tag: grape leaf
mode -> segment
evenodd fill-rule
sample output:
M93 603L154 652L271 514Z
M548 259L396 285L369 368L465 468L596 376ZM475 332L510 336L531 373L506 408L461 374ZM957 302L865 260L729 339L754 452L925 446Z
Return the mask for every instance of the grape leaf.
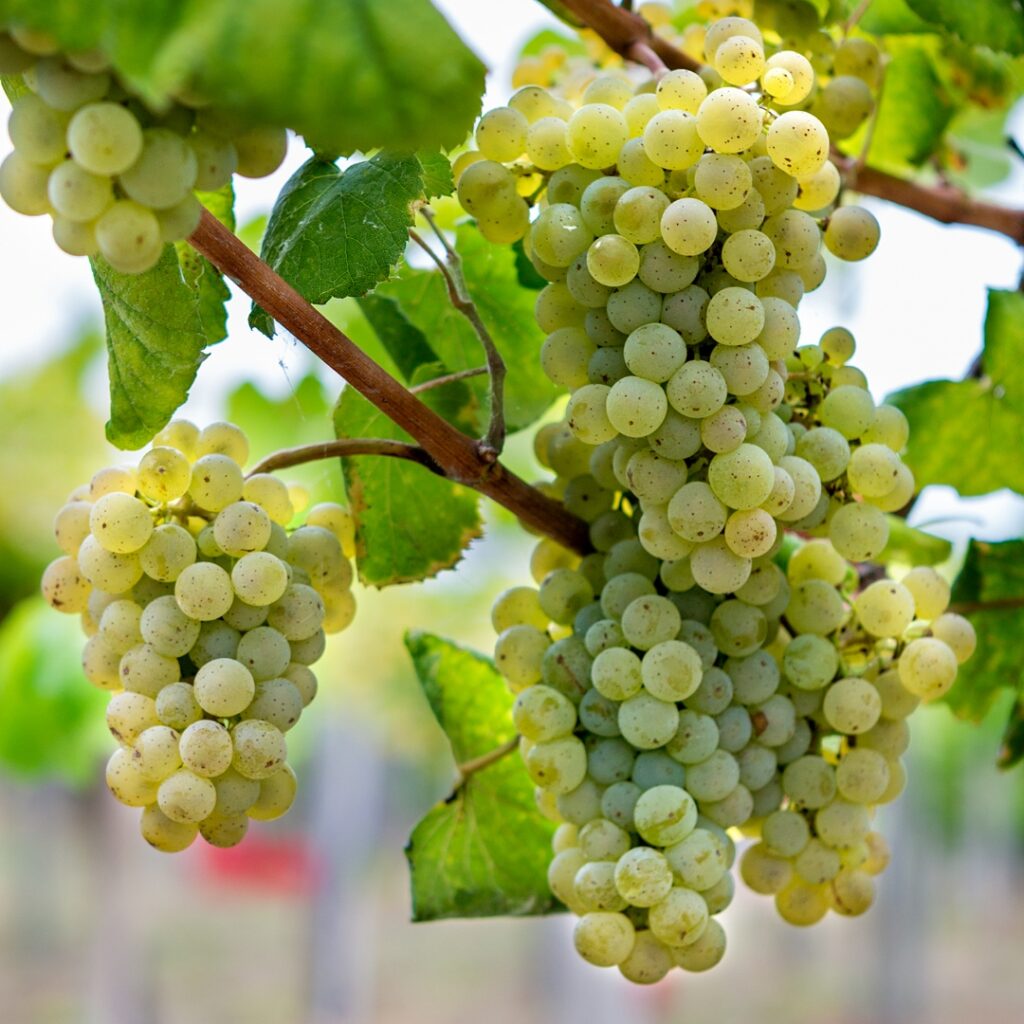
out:
M562 909L547 887L546 872L553 826L537 812L532 786L517 755L513 753L471 775L448 799L434 808L416 826L405 849L411 872L413 920L425 921L443 918L546 914ZM511 716L512 696L489 660L432 634L409 632L405 641L431 709L449 739L457 764L482 755L516 735Z
M982 610L970 610L970 604L1024 598L1024 542L1018 540L1002 542L975 541L970 543L963 566L954 584L952 598L954 611L958 604L966 605L963 611L970 619L978 634L978 646L972 657L960 667L957 680L945 699L957 715L977 722L983 718L1004 687L1020 690L1022 678L1020 638L1024 629L1024 607L1000 607Z
M952 544L947 540L911 526L902 517L891 515L887 517L889 528L889 536L885 548L877 558L884 566L896 561L911 566L925 565L930 566L946 561L952 553Z
M90 260L104 309L109 360L111 415L105 431L109 440L118 447L135 449L143 446L162 428L185 400L204 355L206 345L218 339L206 333L211 328L208 304L200 293L185 281L174 247L167 246L156 266L143 274L120 274L99 257Z
M1024 18L1019 0L907 0L909 7L924 20L940 25L966 42L986 46L993 50L1017 54L1024 54Z
M437 162L431 157L426 167L417 156L380 153L369 160L358 162L341 171L334 163L312 157L289 179L277 200L263 240L261 257L311 302L321 305L331 298L363 295L388 275L405 250L413 220L413 204L438 186ZM272 319L255 304L249 319L251 325L271 337L274 328Z
M586 56L586 48L579 36L573 37L553 29L545 28L533 35L520 47L519 54L520 58L541 55L548 47L555 47L565 51L568 55Z
M470 488L450 482L412 461L380 456L358 456L341 459L349 505L356 520L357 564L362 582L380 587L428 578L457 563L468 543L482 533L478 497ZM344 388L333 415L337 437L369 437L410 441L409 436L351 387ZM432 396L430 390L423 395L425 401Z
M540 368L539 353L544 339L533 317L535 293L520 286L514 252L508 247L489 244L472 225L464 224L457 229L456 247L461 257L466 285L506 365L505 418L511 431L521 429L533 423L555 399L556 390ZM480 342L467 320L451 304L443 280L438 272L403 268L398 277L382 284L375 293L396 300L407 320L425 336L439 359L451 372L479 366L485 361ZM489 409L487 379L483 377L469 381L483 410Z
M933 33L939 31L938 27L928 22L913 11L906 0L872 0L858 23L860 28L867 32L878 35L897 34Z
M1014 701L1008 715L997 760L997 764L1000 768L1007 769L1014 767L1024 759L1024 708L1020 701Z
M990 290L984 332L981 375L961 381L933 380L899 391L887 399L902 409L911 423L911 439L906 457L920 488L930 484L944 484L954 487L963 495L980 495L1006 487L1024 494L1024 462L1015 455L1024 432L1024 293Z
M918 166L935 152L954 111L926 48L927 39L923 45L916 41L891 46L893 54L887 65L880 103L869 152L871 165L886 169L899 170Z
M480 108L485 69L429 0L206 0L200 4L169 0L128 3L123 0L72 0L42 4L32 0L0 0L0 23L22 23L48 31L68 50L101 49L111 55L117 71L157 109L186 85L259 121L285 125L308 137L322 151L344 153L381 147L449 147L462 142Z
M410 380L418 367L426 363L436 363L439 359L424 334L407 319L397 301L378 292L357 299L360 309L406 381Z

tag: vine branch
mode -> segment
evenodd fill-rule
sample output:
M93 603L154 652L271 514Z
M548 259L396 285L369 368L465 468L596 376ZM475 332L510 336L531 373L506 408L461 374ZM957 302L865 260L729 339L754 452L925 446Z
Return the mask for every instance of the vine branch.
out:
M258 463L247 476L275 471L311 462L337 457L346 457L358 455L376 455L403 459L416 462L433 472L443 475L442 471L426 451L420 446L389 439L369 438L344 438L285 449L275 452Z
M957 223L980 227L1003 234L1024 247L1024 209L1012 209L972 199L960 190L946 184L923 186L869 167L864 167L856 174L856 190L912 209L945 224ZM594 31L615 51L631 59L629 50L638 43L646 45L669 68L683 68L699 72L701 64L652 31L643 18L606 0L562 0L563 6ZM837 151L831 159L846 177L853 172L857 161Z
M583 554L590 549L588 526L563 506L506 469L484 445L456 429L391 376L206 210L188 242L266 311L271 316L390 419L414 438L447 478L469 486L510 510L529 528Z
M978 612L997 610L1006 610L1024 608L1024 596L1017 596L997 599L974 601L953 602L948 606L948 611L960 614L968 614Z

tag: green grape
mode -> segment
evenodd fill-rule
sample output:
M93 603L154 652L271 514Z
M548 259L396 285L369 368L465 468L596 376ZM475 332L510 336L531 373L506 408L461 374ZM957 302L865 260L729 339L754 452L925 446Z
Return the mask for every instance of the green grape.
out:
M620 197L631 188L630 183L620 177L604 176L590 183L583 191L579 201L579 208L585 223L596 236L610 234L615 231L613 217L615 207Z
M793 868L789 860L779 857L768 851L764 842L758 842L749 847L744 853L740 863L740 871L742 879L752 891L765 895L777 894L785 890L792 880Z
M633 948L628 957L618 965L621 974L628 980L636 984L653 984L661 980L671 969L674 963L670 949L666 946L648 930L640 930L636 932Z
M180 134L164 128L151 128L144 132L142 153L130 168L119 175L119 184L130 199L153 209L168 209L184 200L196 182L198 172L196 154Z
M650 186L638 186L630 189L620 197L613 211L613 222L618 233L637 245L654 242L659 239L661 218L669 204L669 199L661 190Z
M752 188L740 204L730 209L719 208L716 215L719 226L722 230L730 233L742 230L759 229L765 217L765 206L764 201L756 188Z
M776 751L765 747L759 743L752 742L737 753L737 761L740 767L740 783L749 790L758 790L772 783L775 779L778 766L778 761Z
M665 173L662 168L652 161L644 148L642 138L631 138L624 145L617 158L617 173L632 186L647 186L661 188L665 182Z
M8 133L15 148L21 158L35 165L49 167L62 160L66 152L66 131L69 118L32 93L27 93L14 101L8 124Z
M832 137L836 139L846 138L855 133L871 114L874 108L874 98L870 88L863 80L851 75L837 75L816 96L812 106L813 112L822 122Z
M702 157L695 167L694 182L697 197L715 210L729 210L737 208L744 202L752 187L752 176L748 165L739 156L710 153Z
M635 648L644 651L670 640L678 633L681 620L678 610L673 603L666 598L655 595L643 595L632 600L622 613L621 626L625 639Z
M578 844L581 851L588 861L599 861L614 862L631 847L629 833L608 820L597 818L586 823L578 830Z
M9 75L16 75L29 70L35 62L34 55L26 49L22 48L7 32L0 32L0 74ZM16 32L21 39L25 39L25 28L11 30ZM54 40L52 47L44 46L45 49L55 52L58 46Z
M83 105L101 100L107 93L110 82L109 76L105 74L87 74L68 66L60 57L48 57L38 62L33 69L35 90L46 104L56 110L71 112Z
M255 684L250 670L234 658L220 657L206 662L200 667L195 677L194 690L195 699L204 711L216 717L227 718L240 714L248 706L255 692Z
M238 644L235 657L251 674L254 680L258 682L279 677L284 671L291 660L291 649L287 640L273 628L266 626L258 626L243 635Z
M798 104L809 96L814 84L814 72L811 64L803 54L790 50L777 51L765 61L765 79L766 85L767 74L775 68L788 72L792 79L792 88L783 95L774 94L776 99L788 105Z
M581 957L588 962L600 967L620 965L630 956L635 944L634 926L628 917L618 912L595 911L586 913L576 922L573 935L574 946Z
M501 163L513 162L525 152L529 122L524 114L512 107L499 107L489 111L480 118L475 131L475 141L484 158Z
M103 636L97 633L88 639L83 649L82 660L83 671L88 681L105 690L118 690L121 685L119 672L121 657Z
M160 782L168 777L180 767L182 762L179 751L179 734L171 728L161 725L155 725L145 730L137 737L133 746L133 763L143 777L153 782Z
M249 605L264 606L273 604L283 596L288 585L288 574L285 564L279 559L267 552L258 551L247 554L238 560L231 572L231 580L234 591L242 601Z
M551 642L546 633L531 625L516 625L506 629L499 635L495 647L495 660L497 668L515 691L540 681L541 676L541 665L542 659Z
M815 427L810 429L797 440L795 451L797 455L811 463L817 471L823 482L837 479L847 470L851 457L850 445L840 432L829 427Z
M125 806L142 807L156 803L158 784L143 775L131 750L122 746L113 753L106 766L106 783L113 796Z
M556 204L547 207L532 225L530 237L534 252L546 263L558 267L568 267L582 253L586 251L594 237L578 209L570 204Z
M213 812L216 802L216 791L212 782L186 769L180 769L160 783L157 795L157 802L161 811L172 821L184 824L197 824Z
M789 111L776 118L768 128L767 137L767 153L776 166L798 179L805 179L817 173L827 161L829 150L828 132L823 124L813 115L804 111Z
M573 731L576 721L576 710L573 704L562 694L548 686L536 685L523 690L518 696L513 708L513 720L519 733L535 742L542 742L568 735Z
M614 884L614 863L607 861L598 861L584 864L577 872L573 882L575 895L582 909L588 913L599 912L614 912L624 910L628 904L619 894ZM576 828L575 826L567 825L562 827Z
M749 148L754 144L761 132L762 120L761 112L753 98L739 88L723 87L713 91L702 101L696 116L696 126L701 140L717 153L734 154Z
M706 542L719 535L724 528L727 517L727 509L708 484L701 481L692 481L680 488L669 502L667 516L673 530L685 540L695 543Z
M708 483L717 498L728 507L735 509L754 509L767 499L774 484L774 471L770 458L764 450L752 444L744 443L732 451L718 454L711 459L708 469Z
M299 583L293 583L288 586L280 599L271 606L268 616L268 624L284 635L287 640L292 641L305 640L318 631L324 622L325 608L323 600L316 590L309 586Z
M466 169L459 179L457 193L460 204L468 212L478 217L516 198L515 179L511 172L500 163L489 160L480 160Z
M295 568L305 571L314 585L325 589L328 584L346 589L351 585L352 575L351 567L344 556L339 541L332 532L322 527L306 525L296 530L289 536L287 559Z
M666 459L651 449L642 449L633 454L627 463L626 476L630 488L636 496L643 501L658 505L665 504L687 480L686 462Z
M684 364L668 381L665 389L669 403L678 412L695 419L702 419L715 413L724 405L728 392L726 380L718 369L706 361L693 360Z
M748 580L751 570L751 559L737 555L731 551L723 537L717 537L695 549L691 559L691 567L696 583L709 593L722 594L736 591Z
M197 550L195 541L187 530L173 523L166 523L155 528L151 536L139 552L139 560L142 570L152 579L168 583L174 582L184 570L195 562Z
M782 774L782 782L783 790L795 809L815 810L824 807L832 801L836 793L835 771L823 758L813 755L807 755L797 759L786 766Z
M195 699L193 685L183 682L173 682L160 689L155 698L156 715L160 723L178 731L182 731L203 717L203 711Z
M783 656L782 666L787 679L799 689L813 691L822 689L833 679L838 669L838 654L833 644L820 636L810 633L794 637L787 646Z
M162 688L180 679L180 668L176 659L162 655L151 645L143 643L131 648L122 656L119 666L119 678L124 689L139 693L155 698Z
M883 550L888 539L888 525L882 511L869 505L853 503L840 507L829 520L828 535L833 545L842 556L854 562L872 560Z
M743 345L753 341L762 331L765 321L764 311L759 299L742 287L725 287L710 298L706 313L707 329L710 335L722 345Z
M661 295L648 288L638 280L634 280L618 290L609 298L606 311L610 322L619 331L627 335L642 325L658 321L661 315L663 299Z
M93 537L109 552L120 554L136 552L146 544L153 532L154 524L148 507L138 499L123 493L116 492L102 496L96 501L90 513L90 527Z
M685 256L697 256L706 251L713 243L717 234L718 225L713 209L700 199L692 198L682 198L674 201L665 209L660 226L662 238L667 246L675 253Z
M250 178L264 177L272 173L282 164L287 151L287 134L284 129L264 126L250 128L232 138L238 157L237 174Z
M656 165L667 170L684 170L695 164L702 154L704 146L698 131L698 120L691 114L679 109L667 109L655 114L644 127L642 138L643 149L649 159Z
M178 450L165 446L156 446L145 453L138 467L138 489L143 496L157 502L164 503L175 501L180 498L187 492L191 479L191 467L186 457Z
M635 907L650 907L664 899L672 889L672 872L664 854L649 847L635 847L622 855L616 863L614 877L616 887L623 899Z
M180 573L175 582L175 598L182 611L191 618L204 622L220 618L230 609L234 596L231 578L223 568L211 562L199 562L188 566Z
M640 326L627 337L624 348L625 362L632 374L659 383L667 381L684 362L687 354L686 346L681 336L668 325L660 323L651 323Z
M537 119L531 124L527 134L526 155L532 164L543 171L554 171L573 162L567 141L567 124L560 117L546 116Z
M234 753L232 765L235 771L249 779L264 780L278 772L284 764L286 753L286 741L280 730L270 723L256 719L247 719L238 723L231 731Z
M218 723L208 720L199 720L189 725L181 735L179 747L183 766L195 774L205 778L220 776L230 768L233 755L231 737L227 729Z
M845 678L833 683L824 694L823 711L828 722L839 732L849 735L864 733L877 723L881 713L881 700L873 685L865 679Z
M756 230L739 230L730 235L723 245L721 258L725 270L738 280L746 282L758 281L766 277L773 269L776 257L774 245L766 235Z
M726 600L717 607L711 617L710 628L716 644L720 651L735 658L741 658L754 654L763 643L767 633L767 624L764 612L739 600ZM740 669L735 660L728 670L733 679L737 699L744 703L753 703L753 698L749 697L743 676L738 677L732 673ZM766 696L774 691L778 678L778 671L773 661L769 671L758 661L751 671L764 670L774 682Z
M542 346L540 358L542 368L547 376L557 385L572 390L577 389L588 383L587 367L596 350L594 344L579 327L564 327L552 332L547 338Z
M880 236L880 229L877 220L869 211L861 207L850 206L837 209L830 216L823 236L825 245L833 255L848 261L859 261L871 255L877 247Z
M681 110L695 115L707 93L707 87L699 75L689 70L678 69L669 71L659 79L655 94L659 107L664 110Z
M68 126L67 137L68 147L74 160L87 171L97 175L118 175L128 170L138 158L143 149L143 134L139 122L129 110L119 104L111 102L96 102L83 106L74 114Z
M679 711L673 703L660 700L647 693L639 693L624 700L620 706L618 718L619 727L624 738L635 747L642 750L652 750L667 744L676 733L679 720Z
M663 241L659 240L645 245L640 251L640 260L638 274L641 280L648 288L666 295L680 292L692 283L700 268L699 260L691 256L685 256L674 253Z
M656 382L636 376L628 376L615 383L607 395L606 412L609 420L618 432L629 437L645 437L658 428L666 415L668 404L664 389Z
M732 754L719 748L704 760L688 766L687 775L687 789L694 799L702 802L722 800L730 794L739 783L739 766Z
M300 718L304 705L303 696L295 685L287 678L279 677L257 682L253 700L243 713L244 719L256 719L269 723L284 733L293 727Z
M764 70L761 76L761 84L765 93L775 99L783 99L789 94L794 91L795 81L791 72L782 67L773 67Z
M645 92L630 96L621 108L630 136L630 142L637 141L637 137L641 136L644 128L649 121L661 108L655 93ZM622 159L620 153L619 165L621 170Z
M68 555L52 561L44 571L41 582L41 590L44 598L50 606L56 610L70 614L76 614L86 611L91 590L89 577L74 557ZM81 547L85 546L91 538L86 538Z
M959 665L965 662L971 657L976 647L977 638L973 625L967 619L960 615L948 612L941 615L933 621L931 627L933 636L938 640L947 645L953 652Z
M578 257L567 273L566 283L551 283L539 292L534 308L534 318L541 329L548 333L563 327L582 327L585 319L586 309L574 299L567 286L569 275L574 272L578 275L577 268L582 267L586 282L603 293L602 301L595 305L602 305L607 298L608 290L594 281L586 270L585 257Z
M583 781L586 775L587 763L586 751L581 741L574 736L565 736L538 743L530 747L524 758L527 771L533 783L557 795L564 795L576 789Z
M744 707L732 706L716 716L716 721L719 731L719 748L731 754L737 754L750 742L753 732L753 728L750 714ZM706 803L703 812L708 814ZM714 814L708 816L715 820Z
M704 42L704 56L710 62L714 61L718 48L728 39L737 36L747 37L759 46L763 46L763 39L759 29L752 21L741 17L721 17L707 27Z
M597 283L608 288L617 288L626 285L636 277L640 264L640 256L634 243L618 234L603 234L590 244L586 254L586 269Z
M55 242L61 250L71 255L82 256L95 256L98 252L98 245L96 241L94 228L92 224L73 221L57 214L53 219L52 232Z
M761 229L773 244L776 252L776 267L780 269L799 270L805 267L817 256L821 240L821 235L816 221L809 215L799 210L785 209L767 218L763 224Z
M810 838L810 831L806 818L793 810L780 810L774 812L766 818L762 825L762 837L765 852L779 857L790 858L797 856L806 846Z
M724 929L717 921L711 918L699 938L685 946L671 948L671 954L677 966L691 972L703 972L717 965L725 955L726 947L726 937Z
M152 699L142 694L123 692L112 695L106 710L106 722L109 730L114 738L123 745L131 745L143 731L160 724L156 706Z
M825 209L835 202L842 184L839 171L831 161L826 160L820 169L810 176L801 177L799 181L799 190L793 206L804 211L816 211Z
M48 192L49 169L29 162L16 151L9 154L0 165L0 197L13 211L29 216L36 216L51 212L51 207Z
M608 418L606 411L607 397L611 388L598 384L581 386L572 396L566 410L567 423L575 436L585 443L597 445L616 437L617 431Z
M906 690L924 700L933 700L947 693L956 678L958 662L953 649L941 639L933 637L923 637L911 641L900 656L898 663L899 678Z
M734 450L745 439L747 432L747 422L741 411L734 406L729 405L702 419L700 424L701 438L705 447L716 453Z
M798 272L777 268L755 284L755 291L764 303L767 298L774 298L783 300L791 307L795 308L803 297L805 290L803 279ZM795 341L786 354L791 354L795 346Z
M665 297L662 312L662 321L679 333L687 344L694 345L706 338L705 316L709 298L707 291L696 285L692 285Z
M769 381L770 369L769 361L760 346L755 343L732 346L717 345L712 351L710 358L711 365L721 373L726 382L726 386L730 394L747 397L749 401L761 401L757 396L761 388Z
M95 226L96 239L101 254L114 269L123 273L141 273L155 265L163 251L163 242L159 223L155 215L147 208L131 200L115 200L98 219Z
M606 103L593 103L585 101L585 105L574 112L566 127L566 144L578 164L589 169L601 169L614 165L619 152L629 137L629 130L624 117L618 109Z
M757 80L764 68L765 60L762 46L759 42L738 34L725 40L715 49L713 64L715 69L728 84L738 86L747 85Z
M854 610L864 629L873 636L897 638L903 633L915 617L915 602L912 592L902 584L887 580L879 580L869 585L854 600Z

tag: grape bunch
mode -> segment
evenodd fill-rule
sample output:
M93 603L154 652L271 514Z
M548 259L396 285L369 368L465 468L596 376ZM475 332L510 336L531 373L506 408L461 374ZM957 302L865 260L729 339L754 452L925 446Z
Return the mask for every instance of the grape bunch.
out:
M546 337L538 357L547 376L570 395L563 419L537 431L537 459L556 475L540 487L589 524L592 552L580 558L549 539L538 542L529 567L538 587L513 587L494 603L495 661L513 692L522 754L542 812L558 823L548 881L554 894L579 917L574 939L581 956L641 984L657 981L674 966L700 972L720 962L727 939L716 917L732 901L737 840L756 839L742 855L738 875L755 891L772 895L783 920L807 926L828 913L863 914L888 856L885 840L870 827L873 808L897 798L905 784L906 718L919 704L945 694L976 643L969 621L948 610L949 586L932 568L861 585L889 539L887 516L913 498L914 478L900 457L910 430L898 408L874 402L863 373L852 364L855 338L840 326L801 346L797 306L827 273L822 247L846 261L866 258L878 244L878 224L868 210L843 205L827 127L811 110L825 91L816 74L867 73L839 44L829 64L814 53L767 46L758 26L739 16L685 33L708 66L702 74L679 70L638 86L621 68L583 76L578 65L552 63L552 89L529 83L478 122L475 146L453 162L460 200L485 236L499 244L519 241L546 285L537 296L535 316Z
M353 522L346 507L327 502L308 509L304 523L289 532L301 495L268 473L242 474L249 447L245 434L231 423L214 423L201 430L187 420L171 421L134 468L108 467L73 492L55 518L55 538L64 555L50 564L42 578L42 594L55 610L80 616L86 637L82 663L88 681L111 693L105 719L119 746L107 764L106 779L112 794L125 805L142 808L141 833L158 850L175 853L188 847L199 833L212 846L230 847L243 840L250 819L269 820L282 816L294 800L298 781L286 758L286 735L317 693L317 678L311 668L325 650L326 634L346 629L355 615L352 584Z
M188 237L198 225L202 208L195 192L214 191L229 183L234 172L250 178L271 174L284 159L287 141L284 129L248 124L231 112L208 105L193 97L160 110L151 109L121 81L102 54L95 52L60 53L55 40L41 33L12 26L7 33L0 32L0 75L20 75L28 91L14 101L7 129L15 150L0 163L0 197L16 212L32 216L50 214L54 240L65 253L81 256L101 255L117 271L135 274L149 269L158 261L165 245Z

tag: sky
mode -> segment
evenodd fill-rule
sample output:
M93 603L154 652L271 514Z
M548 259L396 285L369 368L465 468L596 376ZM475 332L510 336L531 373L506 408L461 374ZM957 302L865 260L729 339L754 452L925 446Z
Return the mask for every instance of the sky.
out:
M987 287L1015 288L1021 269L1020 251L1008 240L980 229L941 226L903 208L867 199L882 226L882 241L876 253L863 263L842 266L833 261L825 284L800 304L804 342L814 341L824 329L839 323L853 330L859 348L854 361L867 375L876 398L925 378L961 376L980 346ZM40 361L62 348L84 317L100 322L99 303L86 260L65 255L51 241L47 219L21 217L0 204L0 290L4 307L0 337L0 377ZM295 340L281 336L269 342L246 326L247 302L236 295L231 304L229 340L213 348L184 412L205 420L216 414L222 400L242 379L252 379L272 393L284 394L312 363ZM517 45L555 19L534 0L505 0L499 5L470 0L435 0L438 5L491 70L485 107L497 106L506 98ZM935 528L956 538L977 531L992 538L1018 532L1024 513L1017 499L998 497L965 502L932 488L915 512L918 522L951 516L957 518ZM279 188L305 157L301 143L294 141L285 165L269 179L237 181L239 224L268 211ZM1013 177L992 194L999 201L1020 203L1024 194L1024 167L1018 164ZM105 384L100 366L94 389L98 408L105 407ZM1018 139L1024 134L1024 111L1018 109L1013 120Z

